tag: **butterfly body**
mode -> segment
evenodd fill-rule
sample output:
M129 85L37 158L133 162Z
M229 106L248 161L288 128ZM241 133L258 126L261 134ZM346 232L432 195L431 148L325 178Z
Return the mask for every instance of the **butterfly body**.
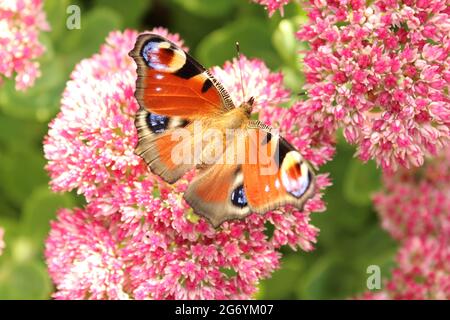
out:
M252 107L245 103L239 107L228 111L216 117L204 119L205 123L206 124L219 130L234 129L245 128L250 120L250 113L247 111Z
M252 109L252 106L247 103L243 103L242 105L233 109L227 111L212 119L213 123L212 124L224 129L233 129L244 128L248 124L250 120L251 112L248 111Z
M147 163L151 171L170 183L176 182L188 171L196 169L198 173L185 192L184 198L197 214L204 216L216 227L227 220L245 217L252 212L261 214L287 204L302 208L306 200L312 196L314 191L314 175L309 165L295 148L266 125L251 119L251 112L256 99L252 98L236 107L225 89L207 70L180 48L165 38L152 34L143 34L138 37L135 47L129 54L136 61L138 75L135 94L140 106L135 122L139 139L136 151Z

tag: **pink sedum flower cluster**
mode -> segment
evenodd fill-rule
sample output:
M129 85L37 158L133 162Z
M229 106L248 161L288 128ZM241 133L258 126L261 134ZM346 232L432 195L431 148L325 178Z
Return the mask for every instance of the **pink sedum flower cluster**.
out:
M0 3L0 84L2 83L3 77L10 78L15 74L16 90L24 90L30 87L34 84L36 78L40 76L39 64L35 60L42 55L45 49L38 39L40 31L50 30L49 29L41 0L2 0Z
M335 138L334 133L322 129L327 122L318 123L310 118L310 109L304 101L298 101L288 108L274 107L270 112L262 111L262 117L266 122L279 129L281 134L300 150L303 156L315 166L320 166L331 160L335 152Z
M380 0L368 2L361 0L319 0L310 2L308 10L309 22L301 28L297 35L300 40L308 42L311 48L306 54L304 60L308 99L296 107L310 125L321 131L326 139L341 127L347 141L358 146L357 154L364 161L374 159L385 171L395 171L399 167L422 166L425 155L435 155L449 143L450 131L450 99L448 93L450 81L450 9L448 0L406 0L402 1Z
M448 235L436 238L434 237L424 237L414 236L407 239L401 248L396 259L398 265L392 272L391 278L385 283L383 291L366 293L359 298L370 300L386 300L390 299L401 300L429 300L433 299L446 300L450 299L450 248Z
M383 290L379 292L365 294L362 299L450 299L450 148L446 148L437 158L427 159L423 167L411 170L401 169L394 174L384 174L385 189L374 196L374 204L381 217L382 226L396 239L400 241L401 247L396 259L397 267L393 270L391 278L385 282Z
M374 195L374 204L377 210L380 215L383 227L390 233L393 238L401 241L413 236L438 236L442 234L450 235L450 146L436 158L427 160L424 166L418 169L410 170L400 170L395 175L385 174L384 179L385 190Z
M406 299L410 300L415 299L435 299L446 300L450 299L450 245L448 234L437 238L429 237L412 237L407 240L399 252L397 256L398 267L393 270L392 277L386 284L387 295L392 299Z
M181 197L192 177L192 172L174 185L166 184L150 173L143 161L133 153L138 138L133 122L138 105L134 97L136 66L128 54L134 45L138 33L129 30L122 33L114 32L109 35L99 54L80 62L73 72L65 90L59 115L51 122L49 132L44 142L44 150L53 191L69 191L75 189L86 197L87 203L84 209L61 210L52 225L45 252L49 270L57 289L54 297L60 299L230 299L242 299L252 297L260 280L269 276L279 265L281 246L288 245L295 249L312 250L319 230L309 223L311 212L325 210L320 191L330 184L326 175L317 176L317 194L307 202L303 211L287 208L268 213L264 216L253 214L243 220L227 222L217 229L212 228L204 219L196 216ZM284 101L288 92L282 88L280 75L270 73L261 61L243 58L241 62L244 68L253 68L250 76L244 79L248 94L261 98L257 101L260 108L272 108L271 104ZM238 102L241 91L236 92L236 61L227 64L223 70L215 68L214 72ZM162 29L152 30L163 35L180 45L180 38ZM270 235L267 228L271 224L273 231Z
M254 0L252 1L261 5L265 6L265 7L269 14L269 16L272 16L278 9L280 12L282 16L284 13L282 8L292 0Z
M48 269L58 290L53 297L57 299L127 299L128 295L124 291L125 280L124 265L119 256L119 244L110 232L116 225L112 221L93 220L91 215L80 209L71 210L63 209L58 212L58 221L51 222L51 230L45 253L47 258Z

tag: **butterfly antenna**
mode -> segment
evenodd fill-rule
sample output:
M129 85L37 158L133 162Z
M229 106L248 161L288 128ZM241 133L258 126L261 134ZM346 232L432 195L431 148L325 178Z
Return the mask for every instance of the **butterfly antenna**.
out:
M241 86L242 94L242 101L245 102L245 93L244 86L243 75L242 71L241 60L240 47L239 42L236 42L236 46L238 62L239 69L240 75Z

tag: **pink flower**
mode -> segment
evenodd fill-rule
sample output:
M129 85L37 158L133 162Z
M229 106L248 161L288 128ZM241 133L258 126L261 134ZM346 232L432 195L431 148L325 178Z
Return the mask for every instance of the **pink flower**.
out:
M408 240L400 251L397 256L397 260L399 267L394 270L392 278L386 285L387 290L393 299L444 299L446 300L450 298L450 249L448 237L443 236L438 238L424 238L414 237Z
M298 39L309 42L311 49L306 54L304 61L308 99L297 107L302 110L299 126L303 126L305 117L309 125L321 131L320 136L328 137L341 127L347 141L358 146L357 154L363 160L375 159L384 170L393 171L400 167L422 166L425 155L435 155L449 143L450 113L448 90L450 86L450 49L448 0L438 0L426 3L410 1L406 2L379 0L373 2L334 0L330 1L310 1L309 22L299 30Z
M393 270L392 275L385 283L381 292L363 294L362 299L374 299L378 298L387 299L450 299L450 293L450 160L450 148L448 148L435 159L428 159L422 168L411 170L402 169L394 174L384 174L385 190L376 194L374 198L374 204L380 215L383 227L396 239L401 241L401 248L397 256L397 267Z
M422 168L414 170L399 170L395 175L385 174L384 178L385 190L374 195L374 204L381 217L383 227L397 240L403 240L413 236L438 236L442 234L450 235L450 148L447 148L439 157L427 160Z
M5 247L5 243L3 238L4 236L4 229L0 227L0 256L1 256Z
M275 11L279 10L282 16L284 14L283 9L284 5L288 4L291 1L289 0L254 0L252 1L261 5L265 6L266 10L269 12L269 16L272 16L275 12Z
M359 296L354 299L358 300L389 300L389 298L385 291L375 291L373 292L366 292Z
M11 78L15 72L16 90L24 90L33 85L36 78L40 76L39 64L34 60L42 55L45 49L38 39L39 32L49 30L41 0L19 0L15 1L8 0L0 2L0 85L3 80L2 77Z
M385 283L384 289L380 292L374 293L368 293L362 296L363 299L389 299L406 300L431 299L448 300L450 297L450 249L448 237L431 238L417 237L412 237L406 241L397 256L397 260L398 266L393 270L391 279Z
M304 157L309 161L316 166L320 166L331 160L335 152L335 140L334 133L329 128L332 121L328 118L324 119L320 122L315 122L313 112L315 105L304 101L299 101L289 108L274 107L271 111L267 113L263 111L262 117L266 122L279 129L281 134L289 141L298 148Z
M325 210L321 192L330 183L326 175L317 176L317 194L307 202L303 211L286 208L271 212L263 216L254 214L243 220L227 222L217 229L212 228L204 219L196 216L181 197L192 177L192 172L174 185L168 185L150 173L143 161L133 154L137 136L134 124L134 115L138 107L133 95L136 75L134 62L127 54L134 45L137 33L133 31L112 32L98 54L79 63L75 69L64 93L60 115L50 124L49 133L44 142L45 157L49 160L47 167L51 177L51 186L56 191L67 191L75 189L86 197L88 203L83 210L77 209L72 212L62 210L52 228L47 244L46 257L51 275L57 287L56 298L80 298L187 299L250 298L256 291L259 280L268 277L279 266L280 246L288 245L295 249L312 250L319 230L310 224L310 212ZM248 95L256 97L260 110L271 109L273 105L286 99L287 91L281 87L281 75L271 73L261 61L242 58L244 69L253 68L251 74L244 79ZM226 64L225 70L213 69L239 102L241 89L236 86L236 61ZM273 234L267 236L267 225L273 225ZM94 272L84 272L84 266L92 266ZM164 33L175 41L180 38ZM158 28L157 33L168 32Z
M107 221L95 220L85 211L78 209L71 211L64 209L58 212L58 222L52 222L50 234L46 244L45 252L49 272L58 290L53 297L59 299L125 299L129 297L124 290L126 282L125 266L119 255L119 243L113 233L116 227L114 218Z
M137 175L147 173L138 156L134 155L134 147L137 142L134 124L132 120L134 113L139 109L134 96L135 66L132 60L127 56L128 52L133 45L137 35L135 31L126 31L122 33L111 33L99 53L88 59L81 61L75 68L63 94L61 111L55 120L51 122L49 132L44 144L45 157L49 160L47 167L51 177L51 186L56 191L67 191L77 188L79 193L84 194L88 200L95 196L99 196L98 187L113 183L117 180L127 181L127 174Z
M119 210L104 216L103 205L107 199L99 198L88 204L85 211L76 209L73 213L67 210L60 211L57 222L52 223L52 230L47 241L46 256L50 273L58 289L53 297L71 299L89 298L179 299L247 299L255 293L257 281L268 276L279 266L280 253L276 249L287 244L294 248L298 246L308 251L313 249L318 230L309 224L309 214L296 211L268 213L266 217L253 215L244 221L227 222L215 231L205 220L197 218L182 199L180 192L187 187L187 181L180 183L172 191L166 184L158 186L159 196L152 195L152 182L148 180L142 184L136 183L133 191L127 186L118 186L116 196L121 204ZM309 203L309 210L323 210L323 203L316 199ZM265 232L267 223L273 224L275 228L273 236L269 238ZM87 266L95 270L84 276ZM108 280L114 280L111 286L106 285ZM79 282L87 285L80 288ZM105 291L111 287L113 292Z

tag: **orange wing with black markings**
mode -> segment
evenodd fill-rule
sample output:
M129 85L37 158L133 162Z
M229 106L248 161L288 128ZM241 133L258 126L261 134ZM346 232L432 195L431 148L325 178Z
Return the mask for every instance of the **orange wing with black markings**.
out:
M178 141L171 139L173 131L179 128L188 128L192 120L209 117L217 117L234 107L229 95L219 82L202 66L183 50L168 40L158 35L146 33L139 36L133 49L129 54L135 61L137 65L137 76L135 96L140 106L135 121L139 139L135 152L144 159L152 171L169 183L177 181L184 173L193 168L195 164L175 164L171 158L171 153ZM194 143L192 140L184 143Z
M273 134L267 129L249 129L248 138L246 144L246 149L248 154L257 154L256 160L249 159L242 165L242 169L244 180L244 189L246 194L246 198L251 211L262 214L288 204L300 209L302 208L304 204L314 193L315 177L312 169L297 150L283 138L277 134Z
M191 120L204 116L217 115L235 107L229 95L219 82L200 64L186 52L168 40L158 35L152 34L141 34L137 40L134 48L129 55L135 60L137 67L136 97L141 107L152 113L171 117L176 116Z
M243 198L244 193L243 186L243 177L240 165L225 165L214 165L204 170L190 183L188 188L184 194L184 198L193 209L195 213L205 217L212 225L216 227L227 220L243 218L251 213L250 209L247 204L245 198Z
M235 136L233 142L227 145L226 153L233 154L238 158L245 155L242 163L237 162L233 164L217 163L201 171L200 175L193 180L184 194L185 199L197 214L205 217L215 227L230 219L242 218L253 212L262 214L286 205L291 205L301 210L305 202L314 194L315 178L313 171L297 150L284 139L278 135L272 134L268 126L258 127L251 125L244 131L244 141Z

